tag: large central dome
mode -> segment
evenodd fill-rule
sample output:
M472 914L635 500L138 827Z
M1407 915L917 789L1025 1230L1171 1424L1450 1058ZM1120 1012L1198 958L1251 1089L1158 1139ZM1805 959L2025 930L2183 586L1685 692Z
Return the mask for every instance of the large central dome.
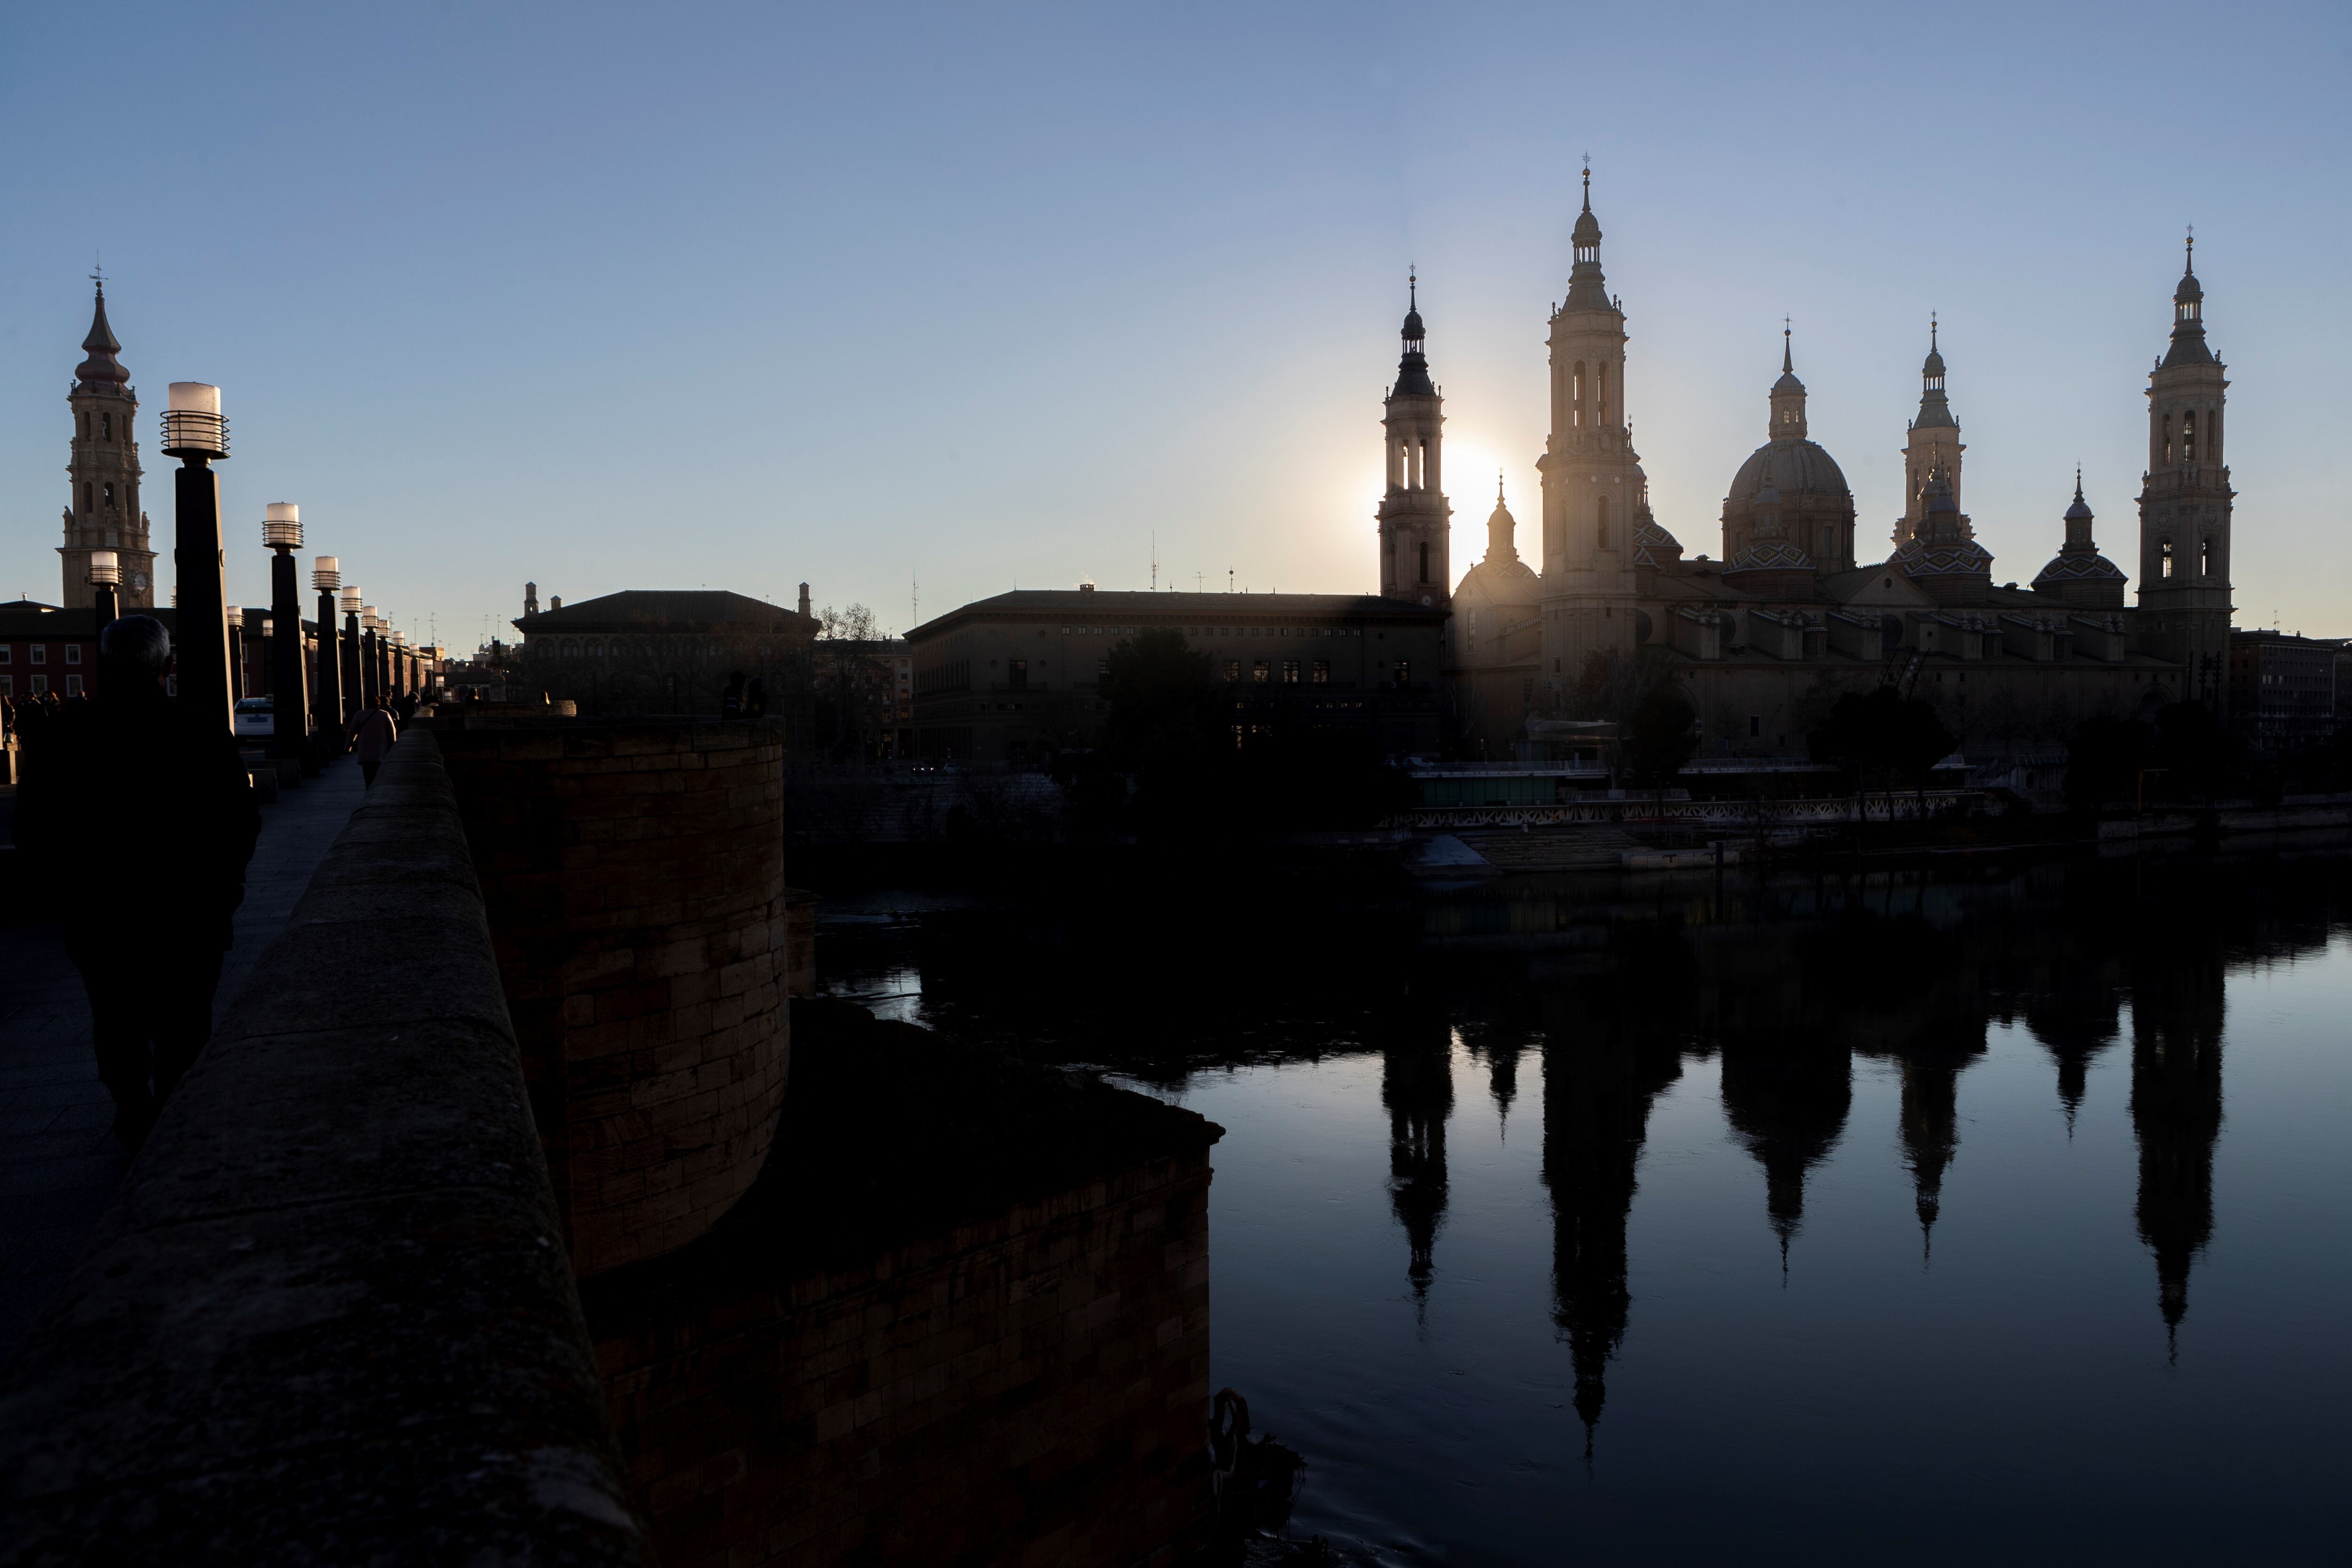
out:
M1740 560L1743 552L1766 539L1782 541L1810 560L1811 571L1832 574L1852 567L1853 500L1845 478L1835 460L1807 435L1805 386L1794 374L1790 347L1784 332L1783 370L1769 395L1770 439L1745 460L1733 479L1722 506L1723 550L1726 562ZM1769 527L1759 529L1759 497L1765 498Z
M1851 491L1839 466L1822 447L1810 440L1775 440L1755 450L1738 470L1727 496L1727 504L1742 506L1760 489L1768 477L1786 505L1799 505L1799 495L1851 502Z

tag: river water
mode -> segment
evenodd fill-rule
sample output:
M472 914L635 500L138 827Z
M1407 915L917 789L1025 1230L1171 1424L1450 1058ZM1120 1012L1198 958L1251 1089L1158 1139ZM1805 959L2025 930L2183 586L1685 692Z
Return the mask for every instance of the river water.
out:
M2352 1485L2352 863L2260 856L1925 874L1519 879L1431 893L1311 883L1056 886L990 900L887 891L829 900L819 932L824 989L953 1033L1107 1072L1223 1124L1210 1202L1214 1376L1310 1465L1291 1528L1381 1563L2048 1562L2344 1563Z

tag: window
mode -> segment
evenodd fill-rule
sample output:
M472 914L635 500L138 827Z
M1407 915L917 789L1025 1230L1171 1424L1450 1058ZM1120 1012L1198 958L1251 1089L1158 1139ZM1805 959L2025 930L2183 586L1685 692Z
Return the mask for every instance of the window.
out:
M1239 682L1241 676L1241 665L1238 659L1228 659L1225 664L1225 679L1229 682Z
M2200 576L2210 576L2214 574L2215 565L2215 542L2212 537L2208 536L2201 542L2200 556Z
M1605 363L1596 365L1593 406L1596 423L1607 423L1607 402L1606 381L1607 366Z
M1610 548L1609 516L1609 497L1603 495L1596 497L1597 547L1603 550Z
M1298 684L1300 680L1300 661L1297 659L1283 660L1282 668L1282 680L1284 684Z
M1313 684L1328 684L1329 680L1329 661L1318 659L1313 662L1311 678Z
M1410 676L1410 666L1408 661L1399 659L1394 666L1394 683L1401 688L1409 685Z
M2174 559L2172 541L2166 539L2159 541L2159 576L2165 580L2174 577Z
M113 438L111 414L108 413L101 416L101 431L102 438L110 442Z
M1419 582L1423 584L1430 583L1429 554L1429 544L1424 541L1418 547Z
M1027 686L1027 661L1023 659L1010 660L1008 673L1008 688L1016 691L1025 690Z
M1097 678L1107 678L1108 671L1107 659L1097 661Z
M65 661L68 665L79 665L82 661L82 645L76 643L68 643L64 647Z
M47 645L34 642L29 648L29 662L36 665L47 664Z
M83 488L82 508L85 512L94 510L94 486L90 481L84 481Z
M1571 404L1570 422L1572 427L1583 424L1582 414L1585 393L1585 366L1583 362L1577 362L1574 366L1571 383Z
M2194 409L2183 413L2181 439L2182 461L2192 464L2196 459L2196 415Z
M81 695L82 690L82 677L78 674L69 674L66 679L66 691L69 697Z
M1271 671L1268 660L1261 658L1253 661L1253 682L1258 684L1268 684L1271 679Z
M45 693L47 689L47 676L37 674L30 677L30 693L37 696Z
M2162 462L2168 466L2172 462L2173 451L2172 419L2168 414L2162 420Z
M0 642L0 667L12 663L13 645Z
M0 698L13 698L15 694L12 676L0 675Z

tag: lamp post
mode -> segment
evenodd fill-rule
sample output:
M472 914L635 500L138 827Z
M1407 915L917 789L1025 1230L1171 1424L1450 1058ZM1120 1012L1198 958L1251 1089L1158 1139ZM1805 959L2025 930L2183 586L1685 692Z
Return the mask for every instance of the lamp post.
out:
M239 606L225 606L223 613L229 685L228 695L232 704L247 696L244 678L243 611Z
M320 754L321 764L340 755L339 748L325 732L341 725L343 715L341 665L339 651L337 594L341 583L338 558L321 555L315 560L311 582L319 594L317 615L318 646L316 659L316 725L322 737Z
M209 465L228 456L227 431L217 386L194 382L171 384L163 425L163 453L183 459L174 477L177 698L184 709L233 732L233 706L217 477Z
M365 705L373 707L383 700L383 687L379 657L376 608L373 605L362 605L361 612L361 657Z
M101 637L109 626L120 616L118 590L121 578L118 552L110 550L98 550L91 552L89 562L89 582L94 589L94 637Z
M268 503L263 528L263 543L272 550L272 619L275 629L272 651L273 732L270 754L299 760L306 752L310 727L307 697L299 569L292 552L301 547L303 535L297 504L289 502Z
M243 683L242 695L249 697L267 697L270 695L268 656L270 630L268 612L260 606L247 605L243 609L243 658L239 666Z
M364 703L364 689L360 619L362 610L361 591L356 585L345 585L341 589L340 600L344 627L341 642L342 677L346 722L355 718Z

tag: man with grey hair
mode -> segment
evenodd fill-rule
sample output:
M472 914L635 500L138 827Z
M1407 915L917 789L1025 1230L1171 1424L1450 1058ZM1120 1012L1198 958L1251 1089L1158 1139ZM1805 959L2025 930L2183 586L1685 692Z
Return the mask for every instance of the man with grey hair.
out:
M150 616L118 618L101 633L93 700L71 705L40 729L27 751L14 827L16 844L35 885L60 912L68 954L80 970L89 996L99 1073L117 1103L116 1134L132 1149L143 1140L159 1109L210 1037L213 997L261 822L248 778L226 726L185 711L163 691L172 643L165 626Z

